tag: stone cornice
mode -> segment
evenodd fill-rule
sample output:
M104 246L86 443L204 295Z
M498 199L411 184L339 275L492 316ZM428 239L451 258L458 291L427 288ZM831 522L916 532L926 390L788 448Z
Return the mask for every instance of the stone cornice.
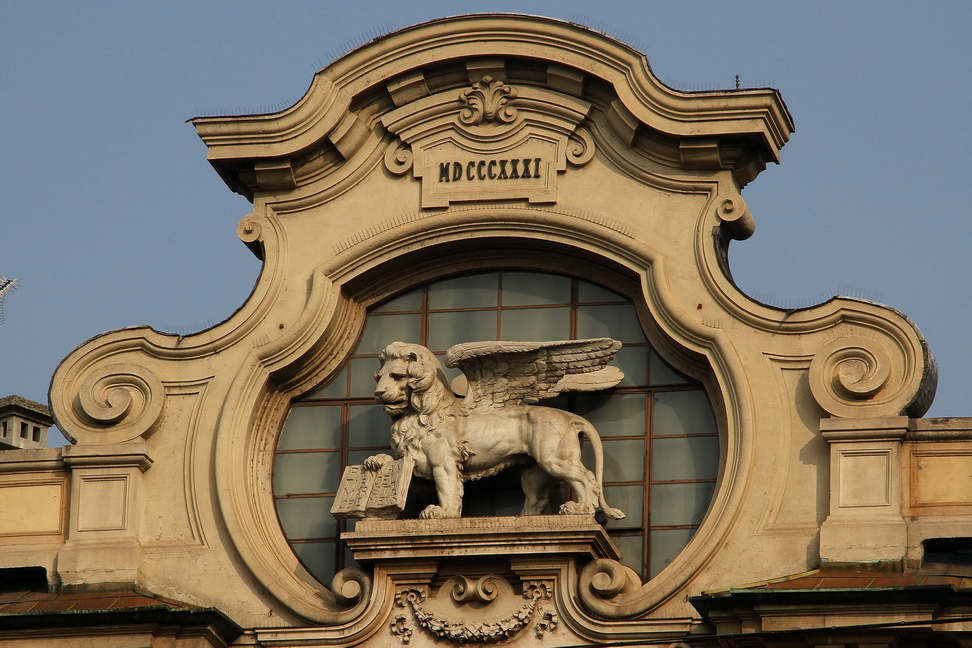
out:
M269 186L276 188L282 177L288 183L290 174L278 172L294 156L311 150L327 140L347 161L377 126L375 115L366 116L354 110L354 101L368 92L390 93L395 103L429 94L422 68L465 61L472 82L478 72L504 73L504 60L515 59L558 65L547 71L547 86L562 92L580 94L587 77L609 84L618 98L609 109L609 118L632 136L640 125L685 141L691 149L693 141L724 137L751 139L763 160L778 162L779 152L793 130L793 122L778 92L770 89L682 92L667 87L654 76L643 54L603 34L581 26L545 18L489 14L436 20L389 34L360 47L317 73L307 93L294 105L278 113L225 117L196 117L192 122L209 149L209 159L232 189L245 193L253 190L238 176L242 170L252 175L255 160L272 166L275 172ZM690 156L684 164L699 165L699 161Z

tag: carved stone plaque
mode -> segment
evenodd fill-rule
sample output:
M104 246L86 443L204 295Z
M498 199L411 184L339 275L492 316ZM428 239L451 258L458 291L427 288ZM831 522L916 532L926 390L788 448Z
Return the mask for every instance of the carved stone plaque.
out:
M346 466L338 492L331 510L332 515L337 519L360 518L395 519L401 512L405 504L414 463L408 456L392 461L387 462L377 471L368 470L362 465Z

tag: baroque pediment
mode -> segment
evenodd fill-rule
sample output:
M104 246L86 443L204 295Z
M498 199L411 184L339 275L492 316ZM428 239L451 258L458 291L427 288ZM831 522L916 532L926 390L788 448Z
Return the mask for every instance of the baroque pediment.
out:
M583 166L594 156L594 143L589 132L581 126L593 107L589 102L547 89L509 84L486 75L466 89L442 92L413 101L383 116L382 123L397 139L387 148L384 159L387 169L397 175L409 174L422 182L421 207L426 208L445 207L454 202L499 199L526 199L532 203L556 203L558 178L567 171L569 165Z

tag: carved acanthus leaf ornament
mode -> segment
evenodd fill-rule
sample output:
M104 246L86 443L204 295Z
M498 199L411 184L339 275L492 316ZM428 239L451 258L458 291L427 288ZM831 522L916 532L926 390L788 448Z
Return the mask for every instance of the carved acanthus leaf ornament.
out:
M498 121L504 123L511 123L517 117L517 109L508 103L518 95L516 89L500 80L487 75L479 82L475 82L470 89L464 90L459 94L459 101L466 106L460 112L459 119L464 125L476 126L486 122Z

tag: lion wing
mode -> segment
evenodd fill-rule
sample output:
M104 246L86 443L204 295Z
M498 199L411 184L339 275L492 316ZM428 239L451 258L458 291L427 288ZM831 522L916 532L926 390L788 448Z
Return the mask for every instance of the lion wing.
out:
M465 404L470 409L482 410L520 403L525 399L547 399L569 391L596 391L616 386L623 378L623 373L616 367L608 365L622 345L618 341L608 338L539 342L514 342L496 341L463 343L451 347L445 356L446 367L461 369L468 383Z

